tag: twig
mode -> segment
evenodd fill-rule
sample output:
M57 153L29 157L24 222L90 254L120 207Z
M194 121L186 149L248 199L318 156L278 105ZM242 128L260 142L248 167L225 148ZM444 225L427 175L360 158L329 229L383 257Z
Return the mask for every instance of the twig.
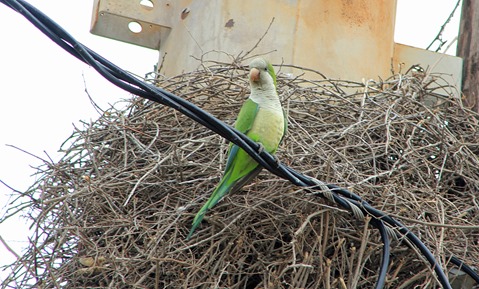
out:
M438 33L431 43L426 47L426 50L429 50L433 44L437 41L441 42L440 43L438 47L435 51L438 52L447 41L443 41L442 38L442 34L445 28L450 21L454 15L461 2L461 0L457 0L456 4L452 11L446 20L440 28L439 32Z
M275 17L273 17L270 22L265 32L264 33L258 40L253 47L244 54L243 55L239 54L236 62L240 62L237 60L241 59L247 59L247 56L256 49L264 38L268 33L275 19Z

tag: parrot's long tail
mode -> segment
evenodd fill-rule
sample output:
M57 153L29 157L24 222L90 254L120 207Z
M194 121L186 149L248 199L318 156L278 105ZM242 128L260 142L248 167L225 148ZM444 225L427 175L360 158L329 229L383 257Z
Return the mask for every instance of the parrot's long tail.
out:
M189 240L197 227L198 227L204 217L206 211L210 209L218 203L226 194L230 193L234 193L246 184L250 182L255 176L257 176L262 169L262 167L258 165L249 173L241 178L235 180L230 177L231 171L225 174L225 175L218 185L218 186L213 192L211 196L208 200L199 211L196 215L193 221L192 226L186 240Z
M211 196L208 200L202 207L196 215L193 221L192 226L186 240L189 240L193 234L195 230L199 225L204 217L206 211L210 209L220 201L222 197L228 193L235 182L231 183L227 181L230 179L225 176L222 180L218 186L213 192Z

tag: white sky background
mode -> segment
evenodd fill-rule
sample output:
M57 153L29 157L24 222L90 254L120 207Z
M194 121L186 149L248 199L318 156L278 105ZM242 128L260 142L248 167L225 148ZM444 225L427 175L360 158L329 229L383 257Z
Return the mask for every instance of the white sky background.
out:
M91 68L76 59L56 45L19 14L0 3L0 33L1 37L0 56L0 179L17 190L24 191L35 181L33 166L42 164L39 160L5 144L14 145L42 158L48 158L44 151L55 161L60 160L61 154L57 152L60 146L73 132L73 125L83 127L79 120L89 121L97 119L98 115L91 105L85 91L84 77L88 91L98 105L103 108L122 99L129 98L129 94L117 88L105 80ZM57 22L79 41L122 68L141 76L153 70L153 66L157 61L157 51L139 47L95 36L89 33L93 0L30 0L29 2ZM398 0L396 30L395 38L396 42L424 48L432 41L456 4L456 0ZM17 253L21 254L21 248L27 245L28 229L23 220L17 219L0 225L0 234ZM443 38L450 41L457 35L459 22L460 6L455 16L445 31ZM4 206L11 200L11 190L0 184L0 218L4 215L6 210ZM0 266L13 262L15 257L0 243ZM447 54L455 54L456 43ZM7 272L0 272L1 281Z

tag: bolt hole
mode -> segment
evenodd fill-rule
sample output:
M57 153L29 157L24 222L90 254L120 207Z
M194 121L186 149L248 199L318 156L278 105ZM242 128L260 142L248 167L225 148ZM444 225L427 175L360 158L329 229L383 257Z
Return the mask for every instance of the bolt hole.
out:
M153 9L154 7L153 1L149 0L141 0L140 3L141 6L146 9L149 10Z
M133 21L128 24L128 26L129 30L134 33L136 33L136 34L141 32L142 31L142 27L141 24L135 21Z

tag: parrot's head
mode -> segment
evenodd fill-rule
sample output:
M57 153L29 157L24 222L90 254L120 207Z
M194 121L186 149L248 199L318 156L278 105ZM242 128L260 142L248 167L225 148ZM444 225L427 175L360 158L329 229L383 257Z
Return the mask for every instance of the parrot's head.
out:
M262 58L256 58L250 63L249 68L250 68L249 77L251 86L256 88L263 89L276 88L276 76L274 70L272 66L269 62Z

